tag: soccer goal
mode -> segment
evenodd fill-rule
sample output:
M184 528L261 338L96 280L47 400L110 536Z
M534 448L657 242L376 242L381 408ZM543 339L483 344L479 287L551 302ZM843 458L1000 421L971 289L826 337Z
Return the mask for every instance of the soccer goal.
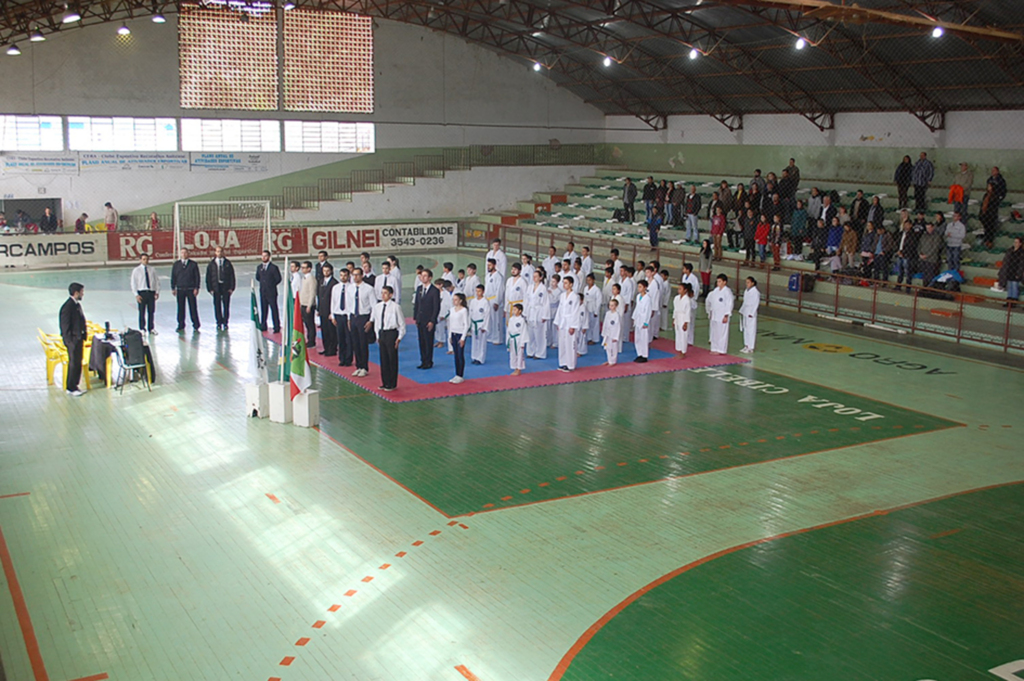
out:
M175 257L178 249L187 248L193 258L213 257L216 247L222 246L227 257L256 257L265 249L272 250L271 229L271 206L269 201L212 201L208 202L178 202L174 204L174 231Z

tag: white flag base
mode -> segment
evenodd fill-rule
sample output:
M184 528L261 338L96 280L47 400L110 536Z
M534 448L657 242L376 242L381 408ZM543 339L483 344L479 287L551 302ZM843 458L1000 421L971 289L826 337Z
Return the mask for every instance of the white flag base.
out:
M293 423L297 426L310 428L318 425L320 420L319 405L319 391L315 390L308 390L297 395L292 403L293 407Z
M246 398L246 415L251 417L262 418L267 418L269 414L269 391L268 384L252 384L246 385L245 400Z
M290 423L293 419L293 405L290 395L291 387L289 382L274 381L268 385L269 401L269 417L272 422L281 423Z

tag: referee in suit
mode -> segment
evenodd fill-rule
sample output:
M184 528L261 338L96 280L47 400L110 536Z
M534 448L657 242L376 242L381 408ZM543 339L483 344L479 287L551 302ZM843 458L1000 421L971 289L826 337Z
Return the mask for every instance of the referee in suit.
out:
M317 291L317 307L320 319L320 325L323 348L320 354L327 356L335 356L338 351L338 330L333 320L331 311L333 290L338 283L333 274L333 267L329 262L323 264L321 270L322 278Z
M86 320L81 307L81 301L84 295L84 286L79 283L71 283L68 288L69 296L61 308L59 314L59 325L61 336L68 353L68 360L66 386L67 393L76 397L84 394L79 388L82 369L84 342L86 338Z
M380 390L391 391L397 387L399 369L398 364L398 352L399 344L406 332L404 314L399 304L392 299L393 289L390 285L384 285L381 290L381 301L375 304L372 312L370 321L377 333L380 359L381 381Z
M218 245L215 250L215 256L207 266L205 281L207 291L212 295L213 299L217 329L227 330L230 316L230 298L236 287L236 276L231 261L224 256L224 249Z
M431 270L424 268L419 275L421 286L417 288L414 304L416 310L414 318L417 326L421 364L416 368L421 369L430 369L433 365L434 333L434 327L440 311L440 293L438 288L432 285L433 274Z
M189 259L188 249L181 249L179 260L175 261L171 271L171 289L177 300L177 331L182 332L185 327L185 305L188 304L193 329L198 332L200 325L196 298L201 286L201 279L198 265Z
M159 279L153 267L149 265L149 255L144 253L140 257L140 263L131 273L131 288L135 292L138 309L140 331L147 331L151 334L157 333L154 327L155 302L159 295Z

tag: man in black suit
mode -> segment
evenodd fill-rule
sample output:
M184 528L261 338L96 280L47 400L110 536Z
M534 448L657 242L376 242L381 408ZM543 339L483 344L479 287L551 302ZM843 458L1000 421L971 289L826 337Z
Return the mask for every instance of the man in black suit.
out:
M432 367L433 350L434 346L434 326L438 318L440 307L440 296L439 289L432 285L432 271L425 268L418 274L421 286L416 289L415 308L415 321L417 326L421 364L416 368L421 369L428 369Z
M259 282L261 307L260 324L263 331L267 330L267 319L268 307L272 314L274 333L280 333L281 329L277 300L278 292L277 286L282 282L281 273L278 267L270 261L271 254L269 250L264 250L261 257L262 263L258 266L255 279Z
M197 296L201 286L201 276L197 263L190 260L187 249L181 249L179 260L175 261L171 271L171 286L172 294L177 298L177 331L182 332L185 327L185 307L187 301L193 329L199 331L200 323L197 306Z
M322 277L317 292L317 308L320 318L320 324L323 347L320 355L331 356L336 355L338 350L337 329L332 320L331 308L333 289L338 283L333 274L333 267L328 261L322 265L321 272Z
M223 248L219 246L215 248L215 256L208 265L206 272L206 288L213 298L216 321L218 330L228 328L230 309L230 298L236 286L236 279L232 263L224 255Z
M85 394L79 389L82 367L84 342L86 338L86 321L81 306L81 301L84 295L84 286L79 283L71 283L68 288L70 297L62 306L59 313L59 324L61 336L68 353L68 360L66 386L67 393L75 397Z
M328 253L325 249L318 252L317 260L315 264L315 275L318 286L323 282L324 276L323 269L325 265L330 266L333 272L333 266L328 259Z

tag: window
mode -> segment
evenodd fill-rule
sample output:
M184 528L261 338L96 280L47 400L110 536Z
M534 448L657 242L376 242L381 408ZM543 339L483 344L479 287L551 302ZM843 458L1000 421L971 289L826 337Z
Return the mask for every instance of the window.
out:
M286 152L327 153L373 153L375 149L375 132L373 123L354 123L323 121L285 121L285 148Z
M268 120L210 119L187 119L181 119L182 151L215 151L236 152L240 151L263 152L281 152L280 121Z
M244 22L238 13L222 9L208 9L182 4L178 20L179 40L180 104L184 109L278 110L278 65L277 46L278 38L277 19L274 13L246 13Z
M373 35L372 20L368 17L348 13L311 11L294 9L284 14L283 108L288 111L340 112L349 113L372 113L374 104L373 56Z
M0 115L0 151L64 151L64 146L62 120L60 116L34 116Z
M175 118L117 118L68 116L68 133L69 149L87 151L176 151L178 147L177 125Z

